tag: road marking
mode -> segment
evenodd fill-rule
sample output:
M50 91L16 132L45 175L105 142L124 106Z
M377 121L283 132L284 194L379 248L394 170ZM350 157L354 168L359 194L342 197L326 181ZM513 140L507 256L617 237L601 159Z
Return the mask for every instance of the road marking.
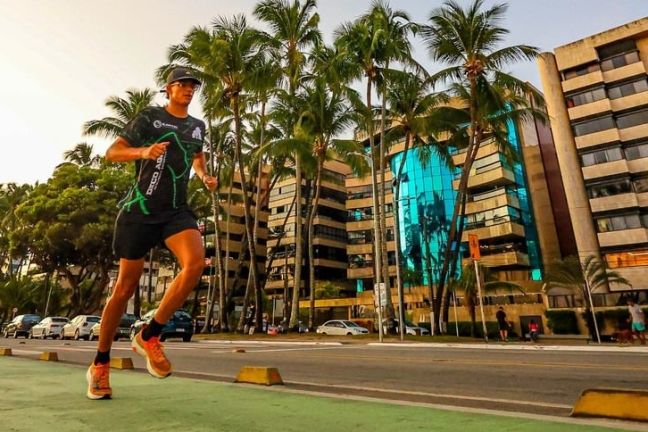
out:
M642 346L603 346L593 345L579 346L567 345L563 346L559 345L526 345L504 344L494 343L490 344L468 343L431 343L427 342L411 343L395 343L387 342L381 343L371 342L366 345L373 347L406 348L451 348L464 349L487 350L520 351L563 351L586 352L625 353L634 352L632 353L648 354L648 347Z
M250 351L249 349L247 352L249 354L260 353L279 352L302 351L306 351L329 350L338 349L341 347L305 347L303 348L288 348L266 349L258 349ZM212 353L220 354L224 354L231 353L231 351L212 351Z
M615 364L583 364L561 363L555 362L551 363L547 362L514 362L487 360L480 359L476 360L446 359L435 359L409 358L403 363L417 363L422 364L445 363L472 365L506 366L562 368L581 369L610 369L616 371L624 370L625 371L635 371L646 372L645 366L638 367L622 366ZM349 359L356 360L360 359L370 361L378 361L383 363L386 361L394 361L394 358L388 357L365 356L355 355L331 354L326 356L320 355L312 355L309 357L319 357Z

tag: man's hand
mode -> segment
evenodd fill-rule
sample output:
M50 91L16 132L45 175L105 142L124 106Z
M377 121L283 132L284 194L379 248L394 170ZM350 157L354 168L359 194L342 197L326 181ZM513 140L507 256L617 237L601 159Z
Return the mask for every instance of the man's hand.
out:
M162 142L151 145L152 146L142 148L141 159L150 159L154 160L158 159L161 155L165 153L170 142L166 141L167 142Z
M211 192L213 192L216 188L218 186L218 182L217 178L207 175L202 176L202 181L206 188Z

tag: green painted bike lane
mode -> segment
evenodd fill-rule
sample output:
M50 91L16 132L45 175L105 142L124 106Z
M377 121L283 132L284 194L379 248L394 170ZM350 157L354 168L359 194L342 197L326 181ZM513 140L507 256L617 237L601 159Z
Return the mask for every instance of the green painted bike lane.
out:
M415 431L478 431L519 432L542 431L596 432L618 430L610 428L444 410L418 406L395 405L381 402L351 400L274 391L261 388L175 377L159 380L139 372L129 371L112 371L111 379L114 395L112 400L93 401L86 399L85 369L80 366L37 361L23 358L0 357L0 428L3 432L14 431L107 431L193 431L254 432L258 431L305 432L368 431L374 432Z

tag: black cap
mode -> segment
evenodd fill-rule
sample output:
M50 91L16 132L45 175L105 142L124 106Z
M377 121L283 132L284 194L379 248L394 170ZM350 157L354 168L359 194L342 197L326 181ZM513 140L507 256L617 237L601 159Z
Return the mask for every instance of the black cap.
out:
M172 70L167 77L166 85L168 85L174 82L184 80L190 80L194 82L200 86L201 82L195 75L192 71L186 68L182 67L177 67Z

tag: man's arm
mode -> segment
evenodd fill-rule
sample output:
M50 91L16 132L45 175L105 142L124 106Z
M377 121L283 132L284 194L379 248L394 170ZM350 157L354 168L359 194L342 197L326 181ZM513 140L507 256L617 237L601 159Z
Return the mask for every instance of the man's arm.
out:
M213 191L217 188L218 183L217 179L207 174L206 163L205 157L203 152L199 152L194 155L192 166L194 170L203 183L209 191Z
M113 162L126 162L141 159L150 159L155 160L164 153L165 153L169 142L165 142L157 143L147 147L133 147L123 137L118 137L108 149L105 156L106 160Z

